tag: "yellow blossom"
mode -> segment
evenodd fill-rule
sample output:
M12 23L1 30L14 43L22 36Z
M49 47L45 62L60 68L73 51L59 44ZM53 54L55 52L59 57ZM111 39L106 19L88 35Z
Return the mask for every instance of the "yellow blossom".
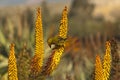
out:
M8 62L8 80L18 80L17 74L17 70L16 61L14 49L14 44L11 44L10 47L9 57Z
M31 74L38 75L38 73L40 73L42 69L43 64L44 52L44 46L43 41L44 43L43 39L43 35L42 22L40 8L38 8L37 11L37 17L36 21L35 34L35 54L31 62Z
M103 70L104 76L104 80L108 80L110 75L111 63L111 50L110 46L111 48L110 43L108 40L106 43L106 51L104 56L103 65Z
M95 67L95 80L103 80L103 73L102 64L100 58L100 56L98 55L96 56Z
M49 75L54 71L52 70L56 70L55 69L59 63L62 55L64 51L64 47L60 47L60 48L55 50L50 56L46 64L46 66L45 66L43 71L42 72L43 75Z

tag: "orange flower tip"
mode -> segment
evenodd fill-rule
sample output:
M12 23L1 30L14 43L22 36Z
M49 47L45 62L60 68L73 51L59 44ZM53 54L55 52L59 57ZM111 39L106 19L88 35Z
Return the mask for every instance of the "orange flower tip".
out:
M106 46L110 46L110 41L106 41Z
M41 11L40 10L42 9L38 8L37 7L37 11L39 15Z
M96 58L99 58L100 57L98 53L96 56Z
M13 43L11 43L10 47L14 47L16 45Z
M67 6L65 6L64 11L67 11Z

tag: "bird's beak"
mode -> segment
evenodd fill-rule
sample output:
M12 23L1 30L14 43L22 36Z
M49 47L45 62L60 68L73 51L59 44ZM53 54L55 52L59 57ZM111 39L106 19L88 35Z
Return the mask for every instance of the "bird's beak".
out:
M48 44L51 49L55 48L55 45L53 44Z

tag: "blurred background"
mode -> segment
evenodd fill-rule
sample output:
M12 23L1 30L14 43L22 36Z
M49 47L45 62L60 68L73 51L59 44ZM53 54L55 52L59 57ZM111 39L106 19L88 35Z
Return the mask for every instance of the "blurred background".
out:
M45 53L45 60L47 59L51 52L50 48L48 46L46 40L51 36L55 36L58 31L61 17L62 11L65 5L66 7L67 5L69 13L68 17L69 21L69 28L67 45L59 66L58 67L48 79L49 80L70 80L67 78L71 78L73 80L93 80L92 76L94 72L94 68L95 58L96 54L101 54L101 59L105 52L105 41L114 38L118 41L120 41L120 0L0 0L0 80L7 80L7 67L8 63L9 47L10 43L15 43L15 48L18 64L17 62L18 68L18 69L22 69L19 64L24 64L24 66L28 66L29 68L29 61L32 56L33 56L34 52L35 45L34 40L35 39L34 35L35 29L34 31L35 26L36 10L39 7L41 7L44 33ZM18 70L18 74L20 74L20 70ZM25 79L19 79L22 80L27 80ZM119 79L115 79L113 80L117 80ZM26 76L28 76L27 73ZM120 54L120 49L119 52ZM23 55L20 54L25 54ZM24 57L25 59L22 58Z

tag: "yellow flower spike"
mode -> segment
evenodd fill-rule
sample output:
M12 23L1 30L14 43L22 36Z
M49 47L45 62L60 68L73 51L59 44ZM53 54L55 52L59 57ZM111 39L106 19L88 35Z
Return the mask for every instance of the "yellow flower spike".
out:
M64 39L67 38L67 32L68 28L67 30L68 26L68 20L67 16L68 12L66 5L65 7L62 14L62 18L60 24L59 32L59 36Z
M8 62L8 80L18 80L17 74L17 70L16 61L14 49L14 44L11 44L10 47L9 57Z
M43 32L42 25L41 12L39 7L37 10L37 17L36 21L35 34L35 54L31 62L31 74L33 74L35 76L39 75L37 74L41 72L43 64L44 52L44 45L43 41L44 43L43 38Z
M98 55L96 56L95 67L95 80L104 80L103 77L104 79L103 73L102 64L101 63L100 56Z
M38 8L37 11L37 17L35 30L36 34L35 32L35 43L36 41L35 48L36 46L35 51L36 56L37 54L42 56L43 55L44 51L44 47L43 44L44 46L43 41L44 43L43 38L43 34L42 21L40 8ZM42 58L43 58L44 57L42 57Z
M106 43L106 51L103 62L103 70L104 76L104 80L108 80L110 75L111 63L111 53L110 42L108 40Z
M60 62L61 57L64 51L64 47L60 47L60 48L55 50L50 56L47 62L45 67L44 68L42 72L42 75L46 76L44 75L50 75L53 71L53 69L54 71Z
M67 32L68 22L67 15L68 13L66 5L63 11L62 16L62 17L60 25L58 37L56 37L52 39L49 41L48 40L48 45L49 43L51 47L51 44L55 44L56 46L56 48L52 50L54 50L54 51L50 56L47 62L45 67L44 68L42 72L43 75L49 75L53 72L60 62L61 57L64 51L64 47L65 43L64 39L68 38L67 37Z

